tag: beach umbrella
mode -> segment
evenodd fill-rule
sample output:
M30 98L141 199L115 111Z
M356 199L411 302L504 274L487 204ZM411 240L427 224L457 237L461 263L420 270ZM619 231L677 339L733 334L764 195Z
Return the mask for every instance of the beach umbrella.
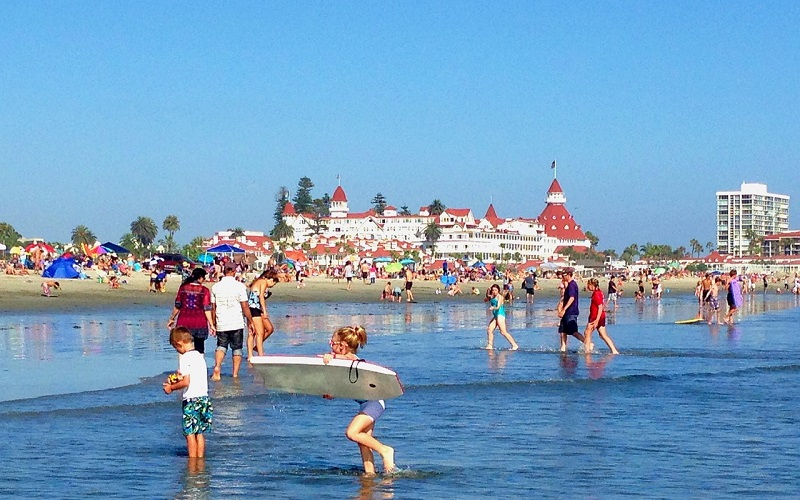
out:
M4 244L0 243L0 251L5 251L7 248L8 247Z
M527 268L526 267L526 271L531 272L535 272L537 269L537 267L535 266L531 266Z
M405 258L399 261L399 263L403 265L407 265L416 263L415 262L414 259L410 258Z
M107 242L100 245L100 247L107 251L107 252L121 254L127 254L131 253L129 250L122 246L111 242Z
M471 266L474 268L484 268L487 266L481 261L477 261Z
M666 272L666 269L662 267L659 267L653 270L654 274L660 275Z
M385 266L385 271L390 273L395 272L397 272L401 270L403 266L398 262L393 262Z
M23 253L24 249L23 248L19 246L14 246L16 247L12 247L9 252L12 254L16 254L18 255L22 253Z
M374 262L379 263L386 262L390 262L393 260L389 257L378 257L374 259Z
M37 248L44 250L50 253L54 253L56 252L54 248L50 245L44 242L40 242L38 243L34 243L29 245L24 249L28 252L29 252Z

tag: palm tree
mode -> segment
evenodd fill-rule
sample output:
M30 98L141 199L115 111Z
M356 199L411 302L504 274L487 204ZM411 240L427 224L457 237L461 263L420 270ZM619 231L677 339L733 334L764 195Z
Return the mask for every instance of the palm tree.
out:
M202 253L203 248L203 244L204 238L201 236L197 236L191 240L188 244L183 247L182 253L188 257L194 260Z
M434 215L439 215L444 212L446 208L444 204L438 199L434 199L432 203L428 207L429 214Z
M293 238L294 231L292 227L288 225L285 221L281 220L273 229L271 235L273 239L281 241L285 241Z
M142 247L149 247L155 240L158 232L158 228L152 218L141 216L134 221L130 225L131 232L134 238L139 242Z
M140 246L139 241L134 237L132 233L126 233L120 238L119 243L120 245L130 250L138 250ZM135 254L138 252L134 252Z
M442 234L442 231L438 224L434 221L430 221L425 227L423 233L426 239L430 244L432 251L434 258L435 256L435 249L436 243L440 238Z
M590 241L590 248L595 248L599 242L599 238L592 233L586 230L585 234L586 238Z
M166 245L169 252L175 251L177 245L175 245L174 240L174 235L176 231L180 230L180 223L178 217L174 215L168 215L164 220L162 224L162 229L168 233L165 239Z
M699 257L703 250L703 245L696 239L691 239L689 243L690 243L691 255L694 256L695 252Z
M705 247L709 252L713 250L714 248L714 243L709 241L709 242L706 243Z
M227 230L231 232L231 238L236 239L240 238L240 237L244 236L244 232L243 228L236 226L238 227L236 227L232 229L230 228Z
M72 231L71 236L71 240L74 246L81 248L84 244L88 246L92 245L97 239L93 233L89 228L84 225L77 225Z

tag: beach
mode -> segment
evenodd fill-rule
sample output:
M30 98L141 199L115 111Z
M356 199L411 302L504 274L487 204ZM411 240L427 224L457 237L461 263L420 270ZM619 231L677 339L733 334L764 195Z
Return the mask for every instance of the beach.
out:
M90 308L147 307L163 307L166 316L180 284L180 275L169 274L165 293L148 292L149 274L140 272L124 278L125 282L117 289L111 289L107 283L101 283L94 279L81 280L77 279L59 280L62 290L54 290L52 298L41 296L42 277L36 275L18 276L0 275L0 311L71 311ZM269 299L271 303L292 302L348 302L365 303L380 302L380 295L387 281L402 288L403 279L378 280L373 286L354 279L351 290L347 292L345 279L337 281L322 276L305 278L304 287L298 288L295 282L279 283L273 289L273 296ZM416 302L481 302L486 289L494 283L502 285L502 281L482 281L461 283L462 295L451 297L444 293L436 294L435 290L444 288L439 281L415 280L412 288ZM673 278L661 282L666 295L672 293L678 294L693 293L698 278ZM554 300L558 295L559 279L539 279L540 290L536 292L536 300ZM623 297L632 297L636 283L625 283ZM524 291L519 287L522 281L516 281L515 298L525 301ZM473 286L479 289L479 295L470 295ZM601 286L604 292L607 281L601 279ZM248 284L255 275L246 276ZM206 282L209 287L214 283ZM649 285L645 292L649 294Z

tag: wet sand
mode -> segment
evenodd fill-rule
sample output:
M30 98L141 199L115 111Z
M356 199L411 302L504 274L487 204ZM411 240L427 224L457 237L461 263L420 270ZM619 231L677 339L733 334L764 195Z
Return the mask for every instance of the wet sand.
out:
M62 290L53 290L53 296L48 298L41 295L41 284L43 280L39 275L18 276L0 275L0 312L29 311L69 311L102 308L141 307L171 308L181 278L176 275L169 275L165 293L148 292L149 274L139 273L126 279L119 289L111 289L107 283L100 283L96 280L59 280ZM379 302L381 293L387 280L378 280L373 286L354 279L350 291L346 290L345 280L338 281L320 277L305 278L305 286L299 289L294 282L276 284L270 302L317 302L362 303ZM416 280L412 289L416 302L435 302L450 301L481 302L485 290L494 282L488 281L461 284L463 295L451 297L445 293L435 294L436 289L443 289L441 282ZM693 293L697 278L664 280L662 287L672 293ZM554 301L558 294L558 279L540 279L536 300ZM636 283L627 283L624 288L623 298L632 298ZM521 300L526 300L518 282L515 297ZM480 295L470 295L471 286L479 288ZM403 280L390 280L393 286L402 286ZM601 280L601 286L605 290L606 280ZM646 285L646 293L650 292L650 286Z

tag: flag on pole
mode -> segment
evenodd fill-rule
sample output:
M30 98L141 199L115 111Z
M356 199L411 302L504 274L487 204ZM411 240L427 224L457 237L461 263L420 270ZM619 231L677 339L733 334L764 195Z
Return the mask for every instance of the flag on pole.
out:
M551 169L555 169L556 167L556 161L554 160L551 165Z

